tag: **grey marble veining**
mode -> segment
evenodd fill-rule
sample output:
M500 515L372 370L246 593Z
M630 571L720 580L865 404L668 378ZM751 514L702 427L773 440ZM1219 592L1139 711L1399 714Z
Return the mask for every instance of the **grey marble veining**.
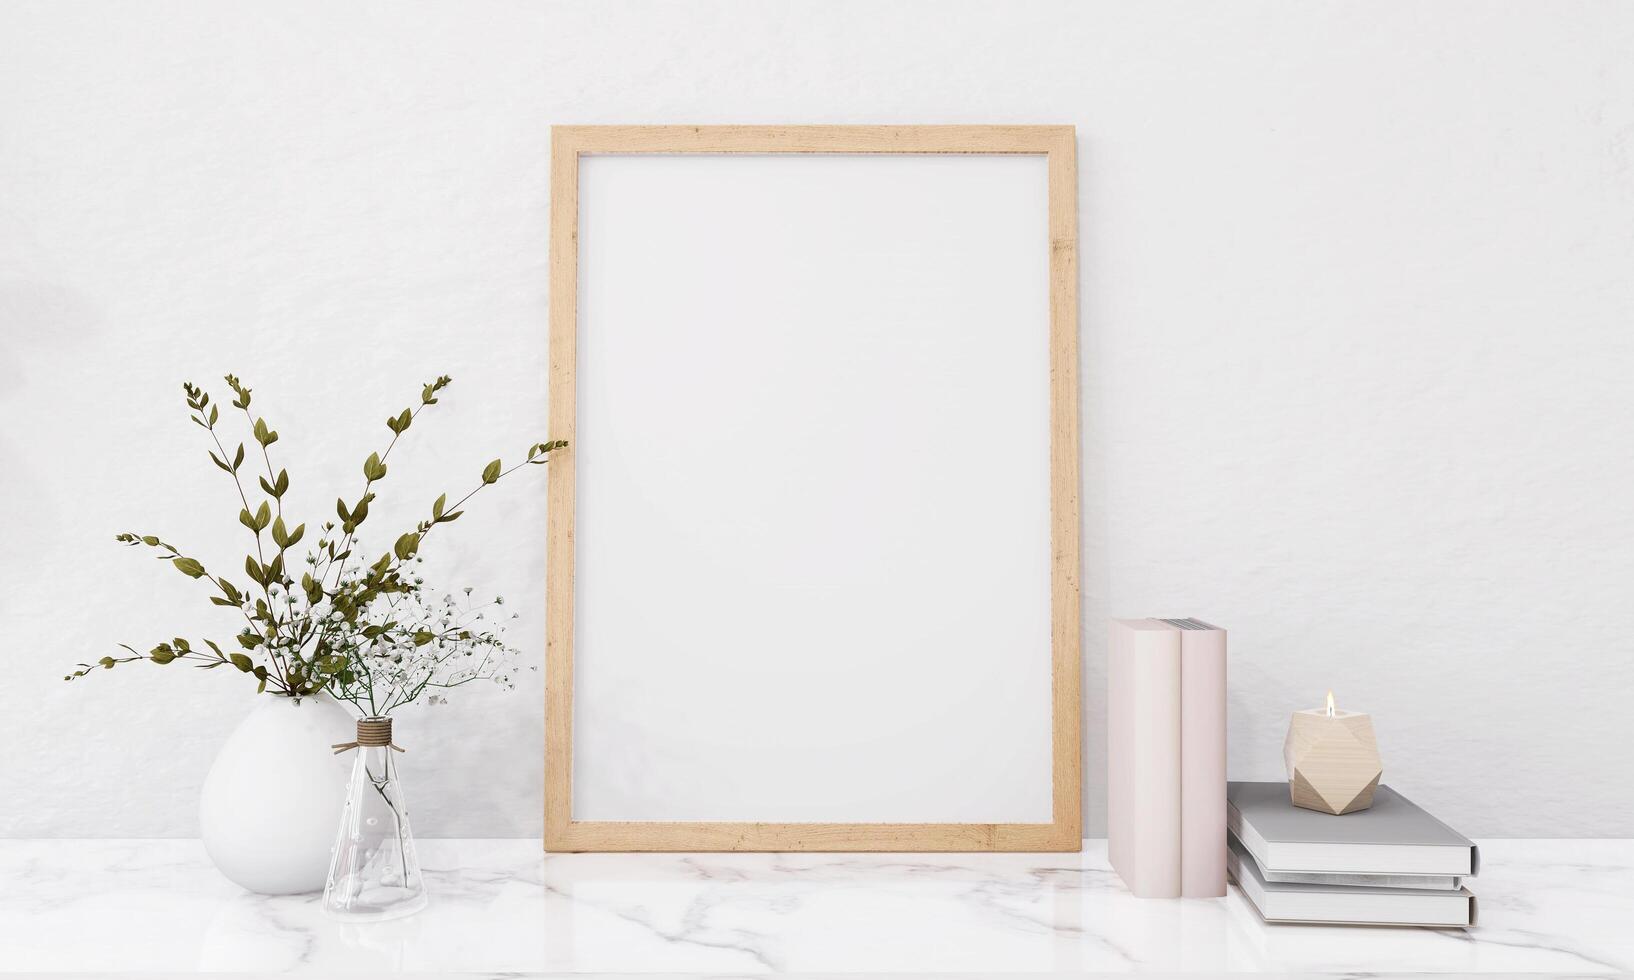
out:
M873 975L1271 972L1351 975L1513 973L1589 975L1634 971L1634 841L1484 841L1482 875L1471 885L1481 903L1481 926L1471 931L1264 925L1238 893L1221 900L1145 901L1130 897L1106 865L1103 841L1090 841L1082 854L865 855L845 854L543 855L536 840L422 840L420 850L432 891L432 905L414 918L353 926L325 918L315 898L254 896L216 875L196 840L0 841L0 969L90 974L127 972L340 975L429 972L475 977L568 974L705 976L866 974Z

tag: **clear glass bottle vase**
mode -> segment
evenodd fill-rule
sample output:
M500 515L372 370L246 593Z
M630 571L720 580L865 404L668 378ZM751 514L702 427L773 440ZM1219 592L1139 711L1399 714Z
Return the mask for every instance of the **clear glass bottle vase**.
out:
M356 742L334 746L338 752L355 748L356 753L324 892L323 906L330 915L356 921L392 919L412 914L427 905L427 895L410 828L408 812L394 755L402 751L392 743L391 718L359 718Z

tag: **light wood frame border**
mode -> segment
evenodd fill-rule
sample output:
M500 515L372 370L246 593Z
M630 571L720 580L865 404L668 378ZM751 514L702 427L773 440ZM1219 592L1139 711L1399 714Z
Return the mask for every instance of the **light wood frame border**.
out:
M1081 845L1080 549L1077 306L1077 194L1075 129L1070 126L557 126L552 129L550 246L549 429L552 438L569 439L569 448L552 454L548 494L545 828L544 845L550 851L1078 851ZM575 439L578 246L578 165L581 155L692 153L949 154L1038 154L1047 156L1050 314L1050 395L1052 679L1052 821L1048 823L831 824L823 823L578 821L571 813L575 526Z

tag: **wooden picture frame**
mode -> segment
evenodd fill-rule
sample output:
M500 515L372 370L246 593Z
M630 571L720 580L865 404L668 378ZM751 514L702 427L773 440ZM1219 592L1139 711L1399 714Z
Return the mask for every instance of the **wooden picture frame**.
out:
M1069 126L977 126L557 126L552 129L550 249L549 433L570 445L553 455L548 489L545 828L544 845L550 851L1077 851L1081 838L1080 547L1077 304L1077 197L1074 129ZM579 321L579 169L581 157L605 154L1033 154L1047 157L1049 316L1049 572L1051 820L1047 823L794 823L577 820L573 815L573 725L575 608L576 374Z

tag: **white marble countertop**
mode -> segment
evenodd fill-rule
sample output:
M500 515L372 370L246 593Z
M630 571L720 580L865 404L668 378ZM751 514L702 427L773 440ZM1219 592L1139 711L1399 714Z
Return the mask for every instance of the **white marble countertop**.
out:
M195 840L0 841L0 967L11 972L335 974L425 972L478 976L575 973L696 975L973 973L998 975L1128 972L1440 973L1533 972L1580 975L1634 971L1634 841L1485 841L1481 877L1475 880L1482 925L1471 931L1264 925L1236 891L1222 900L1146 901L1128 895L1106 864L1104 841L1088 841L1082 854L849 854L543 855L536 840L421 840L419 850L433 890L430 907L409 919L364 926L326 919L315 898L250 896L215 873Z

